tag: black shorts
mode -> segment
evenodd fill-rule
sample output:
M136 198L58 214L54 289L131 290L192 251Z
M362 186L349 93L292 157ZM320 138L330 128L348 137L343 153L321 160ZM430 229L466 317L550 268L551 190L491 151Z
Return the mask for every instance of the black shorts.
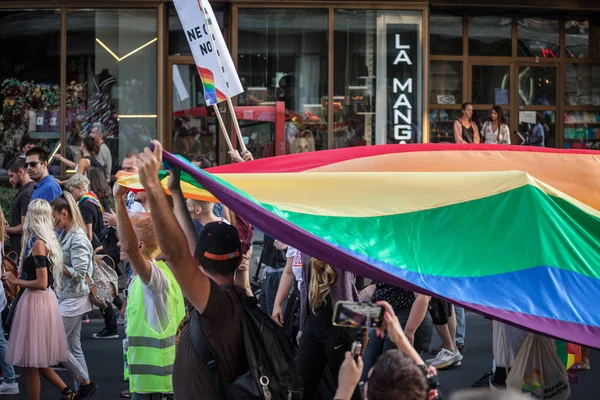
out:
M444 325L448 323L449 319L452 314L452 309L451 304L443 300L436 298L432 298L429 305L429 309L432 319L434 325Z

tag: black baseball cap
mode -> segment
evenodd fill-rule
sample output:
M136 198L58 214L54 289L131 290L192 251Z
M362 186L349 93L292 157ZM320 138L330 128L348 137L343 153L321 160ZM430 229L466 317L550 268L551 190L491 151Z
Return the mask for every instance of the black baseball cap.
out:
M205 225L199 236L196 248L195 255L198 260L202 260L204 258L217 261L223 261L233 259L241 256L241 244L239 234L237 229L226 222L218 221Z

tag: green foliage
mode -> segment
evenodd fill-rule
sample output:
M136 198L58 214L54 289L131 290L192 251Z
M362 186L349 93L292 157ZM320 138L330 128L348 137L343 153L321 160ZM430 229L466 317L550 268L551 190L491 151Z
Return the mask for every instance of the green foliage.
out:
M17 190L12 188L9 184L0 186L0 206L4 214L5 219L10 222L10 215L12 200L16 194Z

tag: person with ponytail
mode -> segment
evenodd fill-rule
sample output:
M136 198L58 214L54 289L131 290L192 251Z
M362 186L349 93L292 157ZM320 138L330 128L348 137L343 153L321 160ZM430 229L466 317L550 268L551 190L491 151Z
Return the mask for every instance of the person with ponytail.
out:
M24 231L19 269L21 279L8 272L6 276L9 282L22 288L15 310L10 330L6 360L9 364L24 367L28 396L31 400L40 398L40 374L61 391L64 399L75 399L75 394L50 367L69 359L69 349L56 295L50 288L54 284L55 291L59 293L62 287L63 265L63 254L54 229L51 206L45 199L35 199L30 203L24 222Z
M322 378L327 367L333 377L338 376L340 367L345 357L345 353L351 349L354 338L348 329L332 325L333 310L336 302L341 301L358 301L358 295L355 285L355 274L337 268L317 259L308 257L303 254L302 263L300 336L298 354L296 362L304 383L303 400L312 400L316 398ZM361 400L359 391L355 389L352 400Z
M93 248L84 230L85 224L73 196L66 191L52 202L52 214L57 231L62 232L59 238L63 254L63 260L62 277L60 281L61 289L58 293L59 307L70 351L67 362L63 363L66 369L74 377L78 399L89 399L97 389L97 385L89 380L89 374L81 344L81 333L82 319L85 314L92 311L92 304L89 298L90 289L86 281L86 276L92 277L93 271Z

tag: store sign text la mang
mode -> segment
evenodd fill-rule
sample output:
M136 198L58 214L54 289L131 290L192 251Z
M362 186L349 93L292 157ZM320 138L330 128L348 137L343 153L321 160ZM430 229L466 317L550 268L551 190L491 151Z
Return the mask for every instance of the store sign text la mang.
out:
M400 91L400 95L396 99L393 106L394 122L394 139L404 143L412 141L412 130L411 126L412 120L412 106L406 94L408 93L412 99L413 87L412 78L408 78L405 82L401 82L398 78L393 78L393 88L394 98ZM395 48L398 52L393 64L395 66L399 64L405 64L412 67L412 62L407 52L410 52L411 49L409 45L402 45L400 39L400 34L395 34ZM401 108L405 110L406 113L402 113Z

